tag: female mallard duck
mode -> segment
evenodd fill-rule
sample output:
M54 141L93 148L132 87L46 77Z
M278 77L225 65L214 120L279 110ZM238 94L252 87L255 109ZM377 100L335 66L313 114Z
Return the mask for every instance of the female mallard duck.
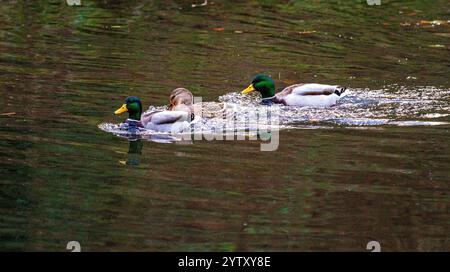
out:
M231 112L231 111L224 102L198 102L194 104L193 94L188 90L184 88L178 88L173 90L170 96L168 110L186 111L191 113L193 115L198 116L204 118L226 118Z
M189 105L185 104L184 97L180 96L171 97L171 103L168 109L163 111L155 111L142 113L142 104L139 97L127 97L121 108L115 111L116 116L117 115L128 112L129 118L124 123L124 128L131 130L135 130L139 128L144 128L160 132L167 132L178 133L182 132L189 127L191 122L193 119L193 115ZM184 95L187 92L183 92Z
M167 108L167 110L172 111L183 111L188 112L192 114L194 110L193 105L193 95L188 89L182 88L175 88L171 93L169 99L169 104Z
M311 83L303 84L296 84L287 87L279 93L275 93L275 84L272 78L266 75L260 75L256 75L251 84L246 89L242 91L242 94L246 94L256 90L262 95L262 104L270 105L274 103L283 104L289 106L310 106L323 107L335 105L338 100L345 95L346 87L342 87L334 85L327 85Z

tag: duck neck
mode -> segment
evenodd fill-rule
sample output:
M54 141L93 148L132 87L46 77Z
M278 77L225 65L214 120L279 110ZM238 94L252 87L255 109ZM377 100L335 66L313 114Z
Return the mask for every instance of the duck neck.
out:
M261 91L260 92L263 100L264 99L269 99L274 97L275 95L275 86L273 84L270 86L265 86L265 88Z
M141 112L135 112L133 113L129 113L129 119L131 119L139 121L141 120Z

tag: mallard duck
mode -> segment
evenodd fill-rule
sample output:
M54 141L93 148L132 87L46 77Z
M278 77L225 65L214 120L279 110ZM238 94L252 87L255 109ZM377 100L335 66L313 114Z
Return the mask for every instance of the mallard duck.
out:
M194 98L192 93L188 90L184 88L177 88L170 94L168 110L177 110L186 111L191 113L193 117L196 116L209 119L212 118L225 118L231 114L231 110L228 108L226 103L220 102L196 102L194 105Z
M185 111L190 113L194 113L193 102L194 98L192 93L187 89L183 88L175 88L171 93L169 97L169 106L168 104L167 110L172 111Z
M192 120L192 115L189 107L183 108L183 105L174 105L174 107L169 110L159 111L154 111L142 113L142 103L138 97L131 96L126 98L123 106L114 112L117 115L128 112L129 116L127 120L123 123L125 128L131 131L135 130L139 128L144 128L156 131L177 133L182 132L189 127Z
M246 89L242 91L242 94L246 94L257 90L262 96L262 104L270 105L274 103L287 105L288 106L309 106L322 107L335 105L338 100L345 95L346 87L342 87L335 85L328 85L312 83L298 84L292 85L287 87L278 93L275 93L275 84L273 79L267 75L258 74L254 78L251 84Z

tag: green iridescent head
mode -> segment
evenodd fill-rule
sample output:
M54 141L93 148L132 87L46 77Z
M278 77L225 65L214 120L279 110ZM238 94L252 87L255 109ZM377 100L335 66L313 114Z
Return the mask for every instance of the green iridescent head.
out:
M257 91L262 94L262 98L274 97L275 93L275 84L272 78L266 75L261 74L257 74L254 78L252 82L246 89L242 91L242 94L246 94L251 92L253 91Z
M116 116L117 115L127 112L129 113L129 119L139 120L141 119L142 109L142 104L139 98L138 97L130 96L132 97L127 97L125 100L125 104L122 105L122 107L115 111Z

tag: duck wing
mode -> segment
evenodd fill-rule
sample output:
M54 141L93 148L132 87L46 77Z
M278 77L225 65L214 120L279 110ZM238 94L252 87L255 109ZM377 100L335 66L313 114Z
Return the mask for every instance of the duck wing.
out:
M339 86L335 85L330 85L311 83L307 83L309 84L299 84L293 85L288 87L284 90L281 92L288 92L292 94L304 96L323 95L330 95L334 94L338 89L339 91Z
M152 123L157 125L164 124L169 124L181 121L187 121L189 116L188 112L182 111L158 111L154 112L144 113L141 117L141 122L142 122L144 126L149 123Z

